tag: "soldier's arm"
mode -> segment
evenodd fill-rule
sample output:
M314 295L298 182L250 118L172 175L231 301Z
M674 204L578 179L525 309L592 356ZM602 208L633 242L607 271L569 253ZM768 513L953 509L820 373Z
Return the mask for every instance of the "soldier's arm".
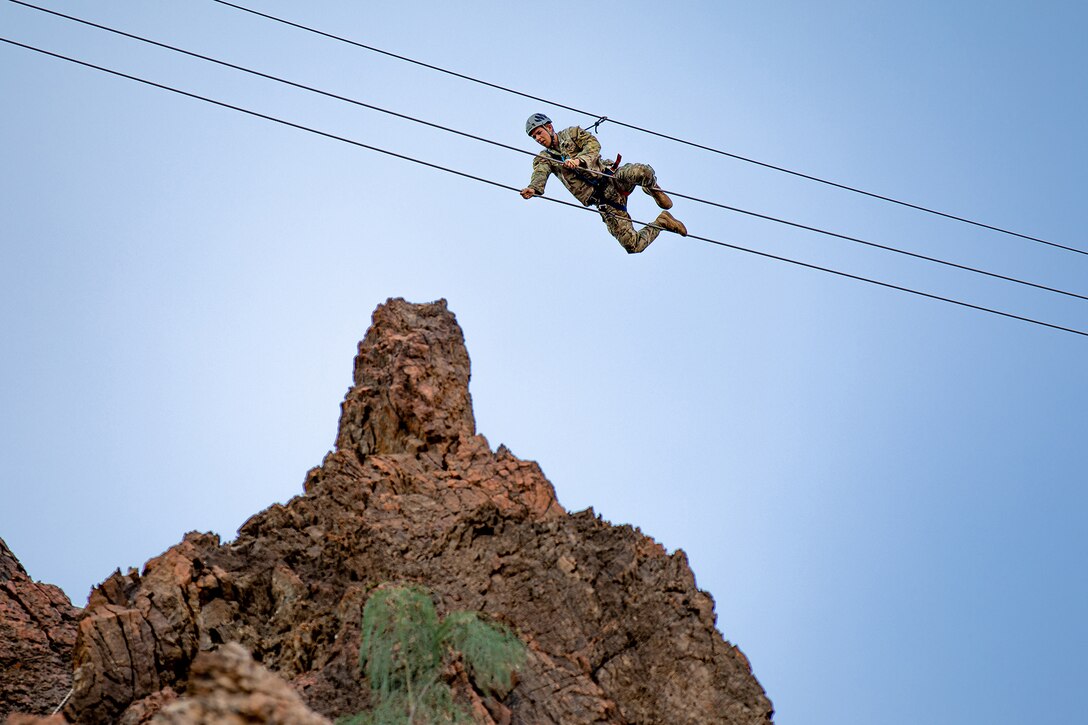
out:
M534 159L532 175L528 186L523 192L523 196L529 197L525 195L524 191L531 190L536 195L543 195L548 178L552 170L551 164L539 155Z

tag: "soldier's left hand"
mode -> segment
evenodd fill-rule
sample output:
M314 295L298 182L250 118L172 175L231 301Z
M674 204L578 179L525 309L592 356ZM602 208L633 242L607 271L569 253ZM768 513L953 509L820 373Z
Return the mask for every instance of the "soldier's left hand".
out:
M579 168L582 164L582 159L569 159L564 162L564 166L568 168Z

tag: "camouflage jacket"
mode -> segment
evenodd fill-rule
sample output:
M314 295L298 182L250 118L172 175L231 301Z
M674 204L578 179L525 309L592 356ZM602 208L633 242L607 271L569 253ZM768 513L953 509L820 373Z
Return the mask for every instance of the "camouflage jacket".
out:
M534 158L532 175L529 185L538 195L543 195L549 175L555 173L566 187L584 206L590 206L595 187L588 181L596 181L599 177L586 173L585 169L601 172L612 162L602 160L600 156L600 143L592 134L580 127L574 126L558 132L558 149L548 148L541 152ZM565 168L562 164L566 159L582 159L586 165L580 169Z

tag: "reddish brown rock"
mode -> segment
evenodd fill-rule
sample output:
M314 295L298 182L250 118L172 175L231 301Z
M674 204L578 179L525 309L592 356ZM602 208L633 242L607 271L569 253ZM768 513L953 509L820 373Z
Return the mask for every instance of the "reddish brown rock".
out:
M39 716L21 713L17 713L10 716L4 721L4 725L67 725L67 722L62 715L56 714L49 716Z
M307 708L298 695L286 682L255 662L242 646L231 643L211 652L203 652L194 659L189 675L187 695L162 708L150 721L154 725L244 725L252 723L265 723L269 725L331 725L330 721Z
M76 621L80 613L58 587L33 581L3 540L0 538L0 722L10 714L49 715L62 701L71 686L72 652L76 637Z
M589 511L568 515L537 466L476 435L468 387L469 363L460 329L443 302L419 306L394 299L379 308L355 361L354 383L343 404L335 451L307 475L302 496L259 513L243 525L236 540L223 545L215 535L193 533L138 572L117 573L95 590L79 630L73 696L64 713L81 723L140 722L159 693L176 692L181 699L158 710L160 718L209 683L197 659L227 642L239 642L258 662L291 683L311 709L333 719L368 707L367 687L358 669L360 611L374 585L389 581L420 582L434 591L440 610L476 609L510 625L528 645L530 655L513 689L499 700L484 698L466 674L457 689L480 723L640 723L756 725L769 722L773 709L743 655L717 632L712 598L697 589L683 552L672 554L630 526L612 526Z

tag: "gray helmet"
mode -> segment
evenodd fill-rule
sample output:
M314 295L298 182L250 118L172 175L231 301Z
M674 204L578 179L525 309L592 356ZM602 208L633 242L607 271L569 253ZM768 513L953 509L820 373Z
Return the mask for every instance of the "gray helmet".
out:
M552 123L551 119L542 113L535 113L526 120L526 132L529 136L537 128Z

